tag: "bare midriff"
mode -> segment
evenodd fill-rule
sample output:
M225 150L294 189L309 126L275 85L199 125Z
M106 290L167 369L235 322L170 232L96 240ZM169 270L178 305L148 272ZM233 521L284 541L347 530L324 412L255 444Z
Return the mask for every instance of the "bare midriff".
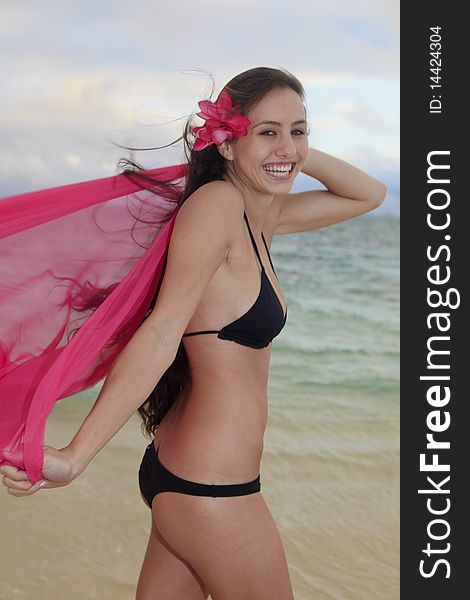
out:
M191 379L189 389L183 390L163 419L155 434L155 444L159 449L159 458L164 466L174 474L187 480L210 484L227 484L250 482L259 476L268 411L268 382L272 345L259 349L248 347L232 341L219 339L215 333L183 337L184 347L188 357ZM224 262L211 279L193 317L187 326L187 331L218 330L245 314L255 302L260 290L261 272L244 219L240 216L240 221L233 229L233 242ZM281 298L283 292L270 268L267 255L262 248L262 261L267 267L270 280ZM274 226L267 224L263 231L268 232Z
M174 474L187 480L210 484L226 484L253 481L259 474L263 448L263 439L268 415L267 390L271 345L261 349L246 347L231 341L219 339L213 334L185 338L184 344L190 365L191 385L182 391L160 424L155 434L155 446L159 448L159 458L164 466Z

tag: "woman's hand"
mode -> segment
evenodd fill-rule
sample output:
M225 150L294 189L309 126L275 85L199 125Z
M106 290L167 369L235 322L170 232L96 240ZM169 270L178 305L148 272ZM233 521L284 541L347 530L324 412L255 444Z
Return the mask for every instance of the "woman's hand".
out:
M28 479L25 471L13 466L5 465L0 467L0 474L3 475L3 485L7 487L9 494L19 497L32 495L41 489L60 487L70 484L78 475L75 472L70 453L67 447L59 449L44 445L44 456L42 472L42 479L33 485Z

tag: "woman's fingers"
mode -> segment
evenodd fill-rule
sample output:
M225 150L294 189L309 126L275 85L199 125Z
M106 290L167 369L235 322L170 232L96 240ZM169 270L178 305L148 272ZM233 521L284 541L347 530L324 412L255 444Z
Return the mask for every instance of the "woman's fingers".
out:
M25 471L13 466L6 465L1 467L0 468L0 472L3 476L2 480L2 484L6 487L9 494L17 497L30 495L36 492L44 486L40 484L44 481L40 480L33 485L28 479Z
M0 467L0 474L6 476L15 481L24 481L28 479L26 472L14 466L6 465Z
M8 486L8 493L16 497L30 496L40 490L44 486L41 486L42 481L40 480L34 484L23 482L14 482L15 485L11 487ZM21 483L24 487L18 488Z
M3 480L3 485L13 490L19 490L24 491L29 490L31 486L31 482L27 481L20 481L14 480L4 475Z
M27 480L15 480L9 477L4 475L2 482L4 486L8 488L8 493L15 496L19 496L30 495L36 492L44 486L41 484L43 480L40 480L34 484Z
M66 448L59 450L47 445L44 448L44 457L42 471L42 479L33 484L28 479L27 472L14 466L6 465L0 467L0 474L3 475L3 485L8 488L8 493L14 496L22 496L31 495L41 489L47 489L66 486L74 480L73 465Z

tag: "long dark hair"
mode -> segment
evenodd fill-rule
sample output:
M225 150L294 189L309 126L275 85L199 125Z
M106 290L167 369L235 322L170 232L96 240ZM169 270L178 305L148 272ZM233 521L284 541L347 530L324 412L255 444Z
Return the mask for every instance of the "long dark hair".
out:
M232 103L239 105L242 114L247 114L267 93L277 88L292 88L305 102L305 91L299 80L287 70L267 67L256 67L243 72L231 79L223 88L230 95ZM181 341L174 361L160 379L154 389L138 410L143 420L142 426L143 434L152 437L161 421L180 393L190 382L188 359L182 341ZM183 139L184 150L188 165L185 183L177 202L178 207L197 189L210 181L221 180L226 172L226 162L214 144L200 151L193 151L194 137L191 130L195 124L193 114L186 121L182 136L167 146L171 146ZM125 167L124 173L131 177L139 177L139 171L143 169L135 161L121 158L120 165ZM164 266L155 295L144 319L145 320L154 308L165 270ZM159 193L166 185L147 178L147 184L158 183ZM149 149L126 148L130 150L152 150L167 147L163 146ZM170 188L169 193L174 193L174 188ZM208 98L212 99L214 89Z

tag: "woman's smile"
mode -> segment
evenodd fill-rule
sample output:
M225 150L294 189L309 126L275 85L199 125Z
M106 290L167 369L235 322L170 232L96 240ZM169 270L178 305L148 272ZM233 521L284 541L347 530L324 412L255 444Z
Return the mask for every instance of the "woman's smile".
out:
M276 181L287 181L291 179L294 175L295 171L295 162L279 162L277 163L268 163L263 166L263 171L268 179Z

